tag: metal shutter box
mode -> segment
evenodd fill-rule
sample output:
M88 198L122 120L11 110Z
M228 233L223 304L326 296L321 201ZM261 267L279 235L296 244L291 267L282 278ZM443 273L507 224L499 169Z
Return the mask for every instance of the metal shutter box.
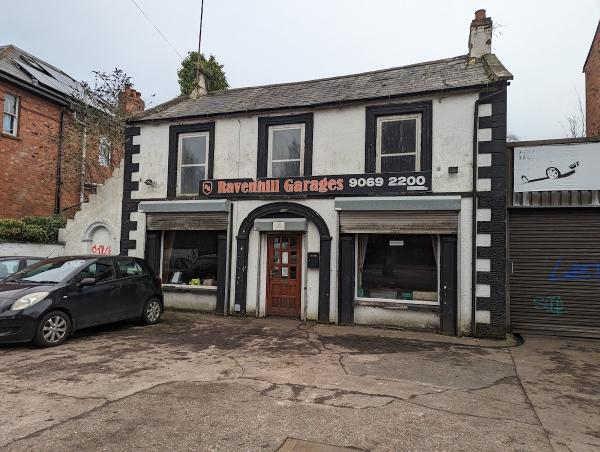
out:
M165 213L147 214L147 230L226 230L228 226L228 214L224 212L213 212L211 213L185 213L171 214Z
M456 211L340 211L340 233L380 233L403 234L456 234L458 225L458 216Z
M552 209L513 209L509 216L509 257L512 262L512 272L510 276L510 319L512 331L518 333L541 334L564 336L600 338L600 209L572 208Z

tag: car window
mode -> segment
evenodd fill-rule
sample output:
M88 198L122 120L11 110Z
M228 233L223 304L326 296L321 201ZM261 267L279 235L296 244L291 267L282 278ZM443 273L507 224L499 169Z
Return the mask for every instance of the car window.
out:
M77 269L87 262L87 259L73 259L66 258L64 259L56 259L39 262L10 276L6 281L38 282L36 283L58 283L69 277Z
M86 278L94 278L97 283L114 279L114 268L111 259L99 259L99 260L91 264L83 269L78 275L76 279L80 281Z
M4 260L0 261L0 278L5 278L19 270L19 265L20 259L15 259L13 260Z
M29 266L34 264L40 261L40 259L27 259L26 262L26 266Z
M133 259L119 259L118 262L120 277L125 277L145 275L146 273L142 267Z

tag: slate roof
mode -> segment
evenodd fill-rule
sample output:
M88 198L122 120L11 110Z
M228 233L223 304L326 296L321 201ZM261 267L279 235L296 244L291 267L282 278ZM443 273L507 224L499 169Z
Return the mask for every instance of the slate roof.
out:
M344 102L386 98L398 96L484 85L499 81L512 79L512 74L506 70L494 54L478 59L468 59L467 55L406 66L350 75L298 82L232 89L214 92L197 99L181 96L150 109L132 118L132 122L153 121L257 111L310 107L321 105L336 105Z
M4 74L19 81L36 88L44 88L58 97L66 100L77 92L82 92L82 87L80 83L58 68L38 58L11 44L0 46L0 76Z

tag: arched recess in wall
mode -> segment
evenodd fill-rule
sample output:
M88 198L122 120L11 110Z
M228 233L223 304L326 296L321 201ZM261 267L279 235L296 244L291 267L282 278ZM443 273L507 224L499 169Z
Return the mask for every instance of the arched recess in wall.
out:
M86 229L82 241L87 244L87 248L86 252L90 254L101 255L109 255L113 254L113 247L116 240L113 229L109 224L102 222L95 222Z
M320 236L319 296L318 307L318 322L329 322L330 296L330 280L331 238L327 224L319 214L309 207L299 204L287 202L275 202L260 206L251 212L243 221L240 226L237 237L237 249L235 291L235 304L239 306L239 313L243 315L246 311L247 285L248 250L249 235L256 219L270 216L276 214L291 214L306 218L316 226Z

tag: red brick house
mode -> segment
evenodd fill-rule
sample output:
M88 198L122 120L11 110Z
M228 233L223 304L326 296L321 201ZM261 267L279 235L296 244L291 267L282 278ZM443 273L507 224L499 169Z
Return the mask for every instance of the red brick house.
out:
M18 218L31 215L40 216L60 214L70 217L74 215L82 201L110 176L114 168L119 165L123 154L122 146L108 146L101 138L80 133L72 109L73 93L81 89L80 83L59 69L13 45L0 46L0 103L3 115L0 137L0 218ZM144 104L138 92L129 87L122 95L123 110L131 112L143 110Z
M585 74L586 92L586 136L591 137L600 136L600 21L599 21L583 70Z

